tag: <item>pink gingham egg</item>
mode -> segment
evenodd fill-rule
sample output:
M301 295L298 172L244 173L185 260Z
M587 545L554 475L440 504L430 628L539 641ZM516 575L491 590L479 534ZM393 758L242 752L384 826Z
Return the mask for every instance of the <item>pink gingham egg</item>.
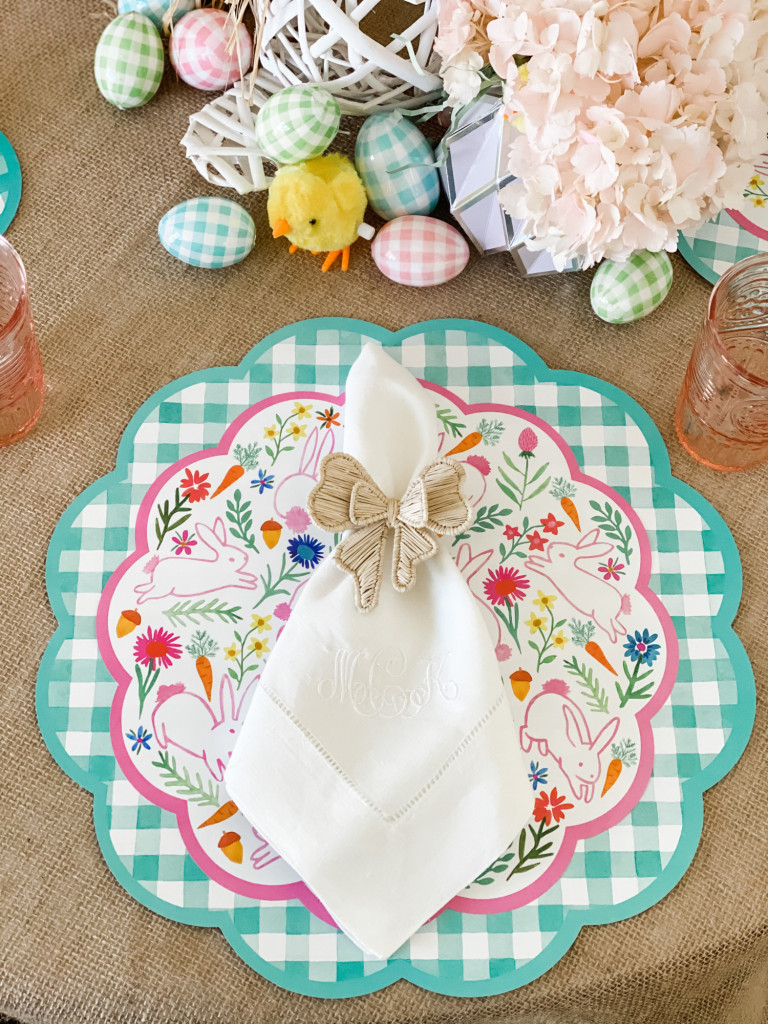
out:
M443 284L456 276L466 267L469 256L469 248L467 242L457 229L435 218L414 215L396 218L385 225L378 234L372 245L372 255L377 266L384 275L397 283L419 287Z
M186 83L198 89L208 91L224 89L238 81L250 66L252 57L252 42L249 32L242 23L238 28L236 43L228 53L227 47L232 33L224 10L208 8L201 8L190 12L180 19L173 30L169 46L169 54L172 64L180 78ZM241 57L238 65L238 51Z

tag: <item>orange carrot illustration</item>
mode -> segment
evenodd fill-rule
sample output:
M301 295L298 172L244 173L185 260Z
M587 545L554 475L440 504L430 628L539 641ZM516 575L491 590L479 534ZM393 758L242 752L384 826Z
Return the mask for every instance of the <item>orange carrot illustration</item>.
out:
M444 455L448 457L462 453L471 449L481 443L483 439L482 434L478 431L473 431L465 436L457 445Z
M212 815L198 826L199 829L213 824L217 824L228 819L238 812L238 808L234 801L230 800L217 809Z
M578 511L572 499L576 496L576 490L575 486L564 478L558 478L554 481L554 485L549 493L560 501L560 505L564 512L576 527L579 532L581 532Z
M221 849L225 856L233 862L240 864L243 860L243 848L240 835L235 832L224 832L217 845Z
M469 433L452 449L446 453L446 457L462 453L471 449L482 443L487 446L494 447L499 442L504 430L503 422L496 420L487 420L483 418L479 422L476 430ZM463 427L463 423L455 425ZM442 410L444 413L448 410Z
M604 785L601 794L601 798L616 783L622 771L624 766L630 767L636 763L637 757L634 741L629 739L616 744L612 744L611 749L612 759L608 765Z
M617 672L608 660L600 645L594 641L590 640L584 644L584 650L589 654L605 668L616 676Z
M194 634L192 640L186 647L187 653L196 659L195 666L209 702L212 698L213 674L210 658L217 651L217 645L211 636L204 630L197 630Z
M236 463L228 468L220 484L210 496L213 499L242 477L247 470L255 470L258 465L258 457L260 449L256 444L250 444L244 447L239 444L234 447L233 453Z

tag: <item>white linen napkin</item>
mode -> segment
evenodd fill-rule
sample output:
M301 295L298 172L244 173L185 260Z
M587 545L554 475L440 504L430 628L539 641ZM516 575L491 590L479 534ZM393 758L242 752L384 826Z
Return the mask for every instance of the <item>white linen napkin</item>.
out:
M384 577L377 606L364 613L355 604L355 580L329 557L311 576L267 663L225 775L225 787L244 815L305 881L352 940L375 956L386 958L490 864L506 848L531 814L533 798L491 637L476 602L453 561L446 541L438 541L438 554L416 565L416 584L404 594L393 588L391 536L384 551ZM357 459L387 498L402 498L413 478L437 457L438 442L432 395L377 345L369 344L351 367L346 387L345 452Z

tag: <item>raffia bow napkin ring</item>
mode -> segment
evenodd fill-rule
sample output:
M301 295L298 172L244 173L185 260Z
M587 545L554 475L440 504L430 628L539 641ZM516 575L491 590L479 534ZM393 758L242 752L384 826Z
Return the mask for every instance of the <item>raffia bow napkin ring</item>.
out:
M411 590L416 580L415 566L438 553L438 544L434 535L454 535L467 529L475 517L463 493L465 473L461 465L451 459L437 458L411 483L401 499L388 498L354 457L344 453L334 453L325 457L321 464L319 482L309 495L308 510L315 524L330 532L355 531L336 546L334 558L339 567L354 577L357 608L366 612L377 606L384 573L384 552L389 529L394 528L394 543L392 560L392 584L401 593Z

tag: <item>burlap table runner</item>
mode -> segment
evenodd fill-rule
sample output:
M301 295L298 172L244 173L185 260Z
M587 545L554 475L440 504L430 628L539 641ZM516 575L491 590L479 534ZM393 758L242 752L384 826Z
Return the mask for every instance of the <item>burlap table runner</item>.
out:
M27 265L48 382L47 404L39 426L27 440L0 455L0 1012L24 1022L394 1022L513 1021L517 1024L678 1022L752 1024L765 1019L768 948L768 769L765 764L768 717L761 692L766 673L765 572L767 468L732 477L705 470L684 455L672 433L671 410L709 287L677 257L672 296L656 314L636 325L616 329L601 323L589 312L589 274L523 281L508 257L473 258L467 271L447 286L423 291L396 286L379 275L364 245L356 246L351 272L322 275L311 255L291 256L267 235L263 195L245 198L260 231L256 250L242 265L219 273L191 269L168 257L155 238L159 216L183 198L211 192L178 147L189 114L206 102L204 95L174 81L169 72L157 98L137 112L118 112L98 95L91 75L94 47L105 21L98 0L5 0L0 6L0 126L17 148L24 171L25 198L8 235ZM736 624L754 664L758 683L758 720L750 746L737 768L705 796L705 834L692 867L667 899L632 921L583 931L572 950L547 975L519 991L486 999L457 1000L424 992L403 982L365 998L328 1002L287 994L246 968L217 931L174 924L139 905L118 885L103 861L93 832L91 797L57 768L38 733L33 700L38 662L55 626L44 590L44 559L50 534L63 511L80 491L112 468L120 436L137 407L162 385L194 369L235 363L266 333L295 320L320 315L360 317L392 329L439 316L476 318L520 334L551 366L595 374L625 389L650 413L668 441L674 473L697 488L721 511L733 532L744 559L744 601Z

